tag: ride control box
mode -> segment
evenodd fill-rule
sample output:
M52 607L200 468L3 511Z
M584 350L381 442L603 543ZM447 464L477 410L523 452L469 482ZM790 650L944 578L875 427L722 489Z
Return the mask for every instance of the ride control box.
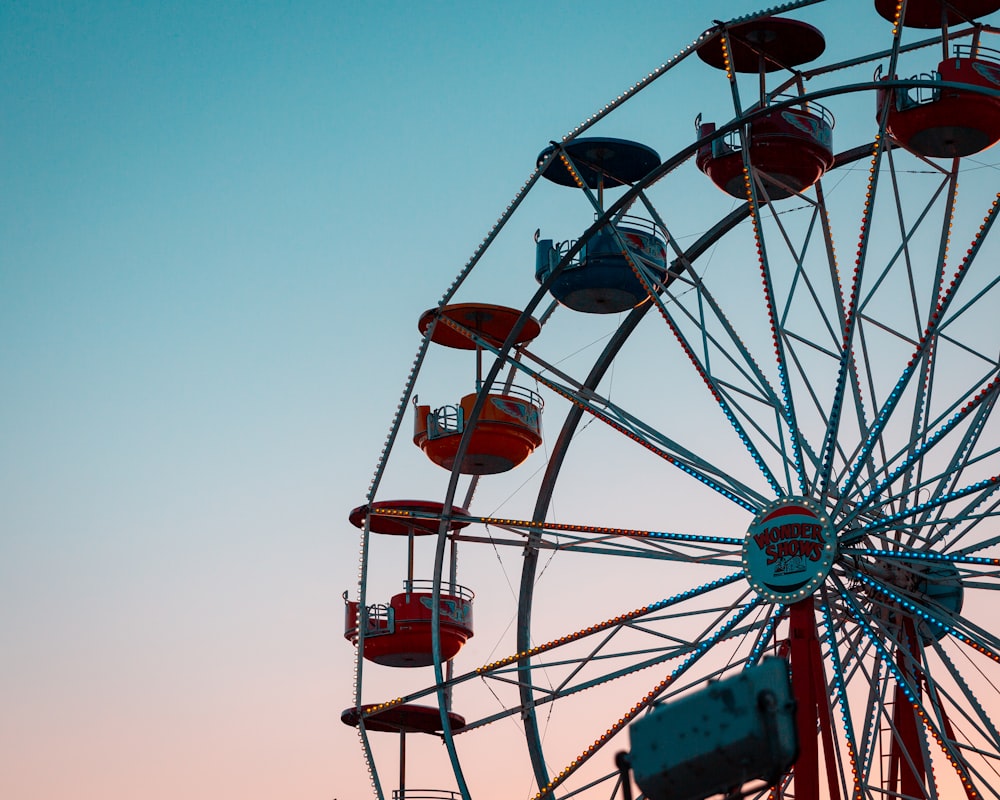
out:
M630 726L630 761L635 782L649 800L699 800L716 793L728 792L756 778L775 783L794 762L798 754L798 740L788 664L783 658L767 657L758 665L682 698L665 703Z

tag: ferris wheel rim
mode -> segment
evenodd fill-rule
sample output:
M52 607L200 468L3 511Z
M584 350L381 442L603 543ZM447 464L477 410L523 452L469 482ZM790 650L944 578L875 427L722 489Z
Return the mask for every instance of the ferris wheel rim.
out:
M543 481L543 487L537 494L532 522L541 522L545 520L555 484L577 427L585 412L581 407L573 407L567 417L550 455L549 469ZM652 307L653 303L647 303L632 311L592 367L589 375L582 385L586 388L596 388L605 372L613 363L619 348L625 345L639 323ZM673 167L690 157L700 144L694 143L666 161L638 184L627 191L627 196L606 211L581 237L581 241L613 220L617 212L622 210L647 188L669 174ZM537 548L530 547L530 537L522 573L518 617L518 651L523 654L532 650L530 638L530 623L535 564L528 568L531 559L537 557ZM720 219L709 234L687 250L684 258L678 257L674 264L697 260L689 254L700 245L703 251L722 238L749 215L748 204ZM522 709L526 728L533 728L535 732L526 732L530 752L537 747L537 754L532 756L533 761L545 762L535 711L536 703L524 694L529 682L524 680L522 687ZM447 539L442 520L435 564L435 595L440 593L443 576L443 554ZM443 675L441 660L435 659L435 678L440 706L444 714L446 693L453 684L450 678ZM834 170L853 160L872 154L873 146L862 145L844 152L837 158ZM509 354L515 341L497 349L496 370L486 378L484 393L497 377L502 362L510 358ZM846 596L846 580L864 580L864 576L852 578L844 569L831 577L831 587ZM455 505L457 472L453 472L443 507L465 514L465 510ZM529 319L545 296L547 285L543 284L522 313L522 319ZM849 85L841 89L845 92L872 91L880 87L875 83ZM757 620L754 627L745 629L764 637L769 620ZM872 591L889 597L894 590L891 585L870 586ZM454 746L449 740L451 727L446 720L443 725L446 742L453 753ZM811 95L815 98L836 94L841 86ZM540 787L548 774L535 771ZM884 558L899 560L901 555L887 551ZM741 119L728 124L735 130L747 120ZM850 609L846 603L839 605L840 613L848 613ZM888 142L882 151L889 152L896 144ZM460 776L461 768L456 760L455 771ZM893 643L896 648L905 645L901 640ZM523 601L527 599L527 608L522 610ZM724 135L723 131L716 134L714 139ZM518 658L531 659L530 654ZM934 647L935 643L931 641L927 646ZM832 613L827 606L826 615ZM907 595L899 595L904 601Z

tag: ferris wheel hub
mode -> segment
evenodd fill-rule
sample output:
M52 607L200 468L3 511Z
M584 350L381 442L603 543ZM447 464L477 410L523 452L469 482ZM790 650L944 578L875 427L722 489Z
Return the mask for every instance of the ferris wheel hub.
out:
M742 559L747 578L753 588L769 601L787 604L796 602L812 594L824 581L830 572L836 553L836 537L829 517L821 506L812 500L800 497L785 497L764 506L758 513L749 527L742 549Z

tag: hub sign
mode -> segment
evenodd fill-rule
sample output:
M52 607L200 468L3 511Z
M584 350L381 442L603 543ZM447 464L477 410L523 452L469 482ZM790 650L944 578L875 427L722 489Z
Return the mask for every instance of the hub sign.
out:
M791 497L778 500L764 507L756 516L748 531L743 547L743 564L752 587L769 601L790 604L812 594L829 574L836 552L836 539L829 519L818 504L804 498Z

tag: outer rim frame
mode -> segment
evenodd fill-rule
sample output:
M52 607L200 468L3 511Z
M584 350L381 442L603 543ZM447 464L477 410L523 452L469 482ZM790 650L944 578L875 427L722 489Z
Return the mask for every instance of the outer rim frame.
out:
M745 214L744 215L745 217ZM742 218L742 217L741 216L741 218ZM626 338L627 338L627 337L626 336Z

